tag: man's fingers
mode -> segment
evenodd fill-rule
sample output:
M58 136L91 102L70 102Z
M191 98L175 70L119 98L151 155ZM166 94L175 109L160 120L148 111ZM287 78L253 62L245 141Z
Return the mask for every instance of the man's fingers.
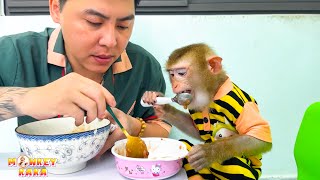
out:
M115 121L111 115L106 109L105 112L104 118L107 119L113 124L115 123Z
M83 94L82 93L78 93L78 95L74 96L74 99L72 99L73 102L79 106L79 108L80 108L86 112L86 122L89 123L96 119L97 115L97 105L95 101Z
M106 89L102 86L101 87L101 88L105 98L105 100L109 106L110 105L111 107L115 107L116 105L116 101L113 95Z
M81 92L92 99L97 103L97 115L99 118L103 118L106 107L106 103L112 107L114 107L116 106L116 102L114 96L105 88L101 85L87 78L84 78L80 81L84 82L79 87Z
M95 113L95 117L94 118L98 117L98 118L102 119L104 115L104 112L106 108L106 102L104 96L104 92L103 94L102 89L100 85L96 83L94 83L91 87L87 87L87 88L84 87L80 90L81 92L82 93L93 101L95 102L95 107L94 107L96 111ZM92 106L92 104L87 104L90 105Z
M76 126L78 126L82 124L83 124L84 120L84 112L81 108L80 109L78 105L74 104L71 104L67 106L66 110L68 110L63 114L66 116L70 116L74 118L75 118L75 122Z

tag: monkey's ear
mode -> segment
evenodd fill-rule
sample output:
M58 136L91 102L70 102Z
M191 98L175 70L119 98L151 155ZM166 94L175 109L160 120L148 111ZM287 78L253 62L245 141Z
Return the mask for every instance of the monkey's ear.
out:
M213 74L215 74L219 73L222 69L222 63L221 65L222 58L218 56L216 56L211 58L208 60L209 66L210 64L210 69Z

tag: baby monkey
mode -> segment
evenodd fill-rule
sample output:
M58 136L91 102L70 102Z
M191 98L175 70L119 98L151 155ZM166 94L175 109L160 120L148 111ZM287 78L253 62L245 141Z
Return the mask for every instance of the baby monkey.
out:
M189 151L188 156L184 159L183 164L189 179L232 179L236 180L249 179L258 179L261 175L261 165L262 153L270 151L272 147L272 143L270 127L267 121L263 119L259 112L258 105L254 98L241 89L228 77L221 64L222 60L208 45L202 43L198 44L193 44L177 49L171 53L166 63L166 69L170 77L173 92L176 94L183 93L190 93L192 96L192 101L186 106L189 112L188 114L169 105L156 105L156 97L163 96L160 92L146 91L141 99L148 104L152 104L158 117L167 121L189 135L202 141L204 143L194 145L186 140L181 140L186 144Z

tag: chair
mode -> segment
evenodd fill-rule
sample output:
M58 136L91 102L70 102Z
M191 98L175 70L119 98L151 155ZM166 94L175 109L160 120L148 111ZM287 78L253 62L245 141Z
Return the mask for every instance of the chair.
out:
M299 129L294 148L294 155L297 167L298 175L298 180L320 180L320 102L317 102L310 105L307 109L305 113Z

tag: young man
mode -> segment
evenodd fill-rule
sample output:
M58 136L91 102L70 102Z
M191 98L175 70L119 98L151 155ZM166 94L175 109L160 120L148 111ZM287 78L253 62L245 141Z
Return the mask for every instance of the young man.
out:
M143 136L154 136L167 137L170 130L169 125L157 119L152 108L144 108L138 103L144 91L150 90L165 92L165 82L163 78L160 65L152 55L139 46L128 41L132 33L135 15L135 6L140 2L136 0L49 0L50 14L54 22L59 23L60 27L56 29L48 28L42 33L29 32L0 38L0 121L14 117L18 117L19 125L32 121L62 116L70 116L75 117L77 126L81 124L85 115L87 116L87 121L91 122L95 117L112 119L110 114L106 112L106 105L112 106L116 115L131 135L135 136L139 134L142 122L135 117L143 118L147 123ZM118 127L109 137L100 155L112 146L115 141L125 137Z

